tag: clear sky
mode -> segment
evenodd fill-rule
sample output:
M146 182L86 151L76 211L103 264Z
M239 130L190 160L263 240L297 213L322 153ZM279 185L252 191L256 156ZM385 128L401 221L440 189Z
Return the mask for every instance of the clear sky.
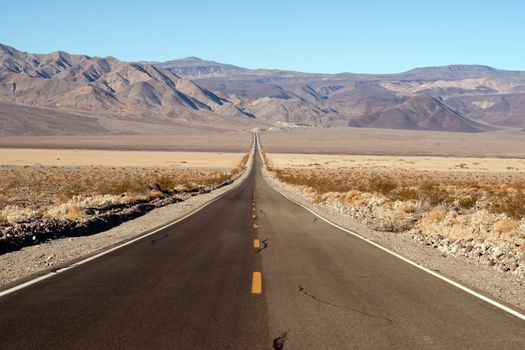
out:
M355 72L388 73L398 72L421 66L456 64L482 64L504 69L525 70L525 1L521 0L425 0L300 1L272 0L216 1L198 0L174 1L163 0L134 1L90 0L48 1L0 0L0 42L28 52L43 53L59 50L96 56L113 56L125 60L151 60L160 61L192 56L253 68L275 68L314 72Z

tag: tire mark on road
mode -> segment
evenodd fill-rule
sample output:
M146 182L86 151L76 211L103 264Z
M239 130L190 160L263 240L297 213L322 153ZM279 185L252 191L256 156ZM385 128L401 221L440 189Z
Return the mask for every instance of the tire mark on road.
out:
M167 238L168 238L169 234L170 233L165 233L162 237L154 239L153 239L150 241L150 245L154 245L157 241L163 240Z

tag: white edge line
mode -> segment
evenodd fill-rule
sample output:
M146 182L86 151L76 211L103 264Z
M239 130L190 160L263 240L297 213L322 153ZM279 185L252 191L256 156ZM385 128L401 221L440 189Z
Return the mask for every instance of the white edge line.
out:
M266 183L285 198L290 201L302 207L329 224L339 229L351 234L356 237L402 260L419 269L432 275L478 298L503 310L525 321L525 315L488 297L473 290L436 272L421 265L367 238L355 232L345 228L325 218L311 209L281 192L268 181L265 179ZM263 159L263 165L266 169L266 166Z
M169 227L181 221L198 212L218 200L225 196L243 184L249 176L249 172L247 176L230 189L217 197L206 203L180 218L172 222L170 222L158 228L153 231L140 236L97 254L67 266L25 282L0 292L0 297L2 297L27 287L54 276L78 266L82 265L107 254L145 238ZM245 170L248 172L252 171L255 153L255 143L254 141L252 148L250 163L250 168Z

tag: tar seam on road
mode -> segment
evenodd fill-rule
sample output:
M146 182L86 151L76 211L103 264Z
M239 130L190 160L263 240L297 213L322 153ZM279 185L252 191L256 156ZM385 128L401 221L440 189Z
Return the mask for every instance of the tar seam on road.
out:
M263 245L263 247L259 247L259 249L255 252L258 253L267 248L268 246L268 240L270 239L265 239L261 242Z
M50 272L44 275L35 278L0 292L0 297L2 297L27 287L66 271L89 262L100 257L150 236L182 221L222 198L241 186L248 178L250 173L253 169L255 154L255 141L252 146L251 156L248 162L251 162L250 167L245 170L248 175L230 189L217 197L204 204L180 218L161 226L135 238L94 255L67 266Z
M153 245L158 241L168 238L169 234L170 233L165 233L164 235L159 238L155 239L153 239L150 241L150 245Z
M318 298L316 296L309 294L302 286L298 286L298 291L308 297L318 302L331 306L338 308L349 310L363 315L372 318L379 319L385 321L385 324L382 326L388 326L392 324L393 322L392 320L386 317L372 314L366 312L358 309L342 305L335 304Z
M288 331L285 331L278 337L274 339L273 338L272 347L275 350L281 350L284 348L285 342L287 339Z
M307 210L322 220L333 226L358 238L396 257L421 270L472 295L492 305L517 317L525 321L525 315L520 312L500 303L457 282L419 264L387 248L382 246L355 232L345 228L325 218L311 209L297 201L289 197L278 190L268 180L264 179L269 186L286 199L294 203ZM259 147L259 154L262 160L263 159L261 150ZM257 144L259 144L258 135L257 138ZM264 163L262 167L266 167Z

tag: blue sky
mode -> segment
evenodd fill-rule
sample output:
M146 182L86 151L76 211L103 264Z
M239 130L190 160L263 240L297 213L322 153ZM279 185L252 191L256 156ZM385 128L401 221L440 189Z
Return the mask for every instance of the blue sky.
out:
M300 1L272 0L250 1L171 1L165 0L131 1L92 0L6 1L0 0L1 18L0 42L24 51L43 53L59 50L96 56L113 56L125 60L151 60L162 61L181 57L194 56L252 68L275 68L314 72L355 72L388 73L398 72L421 66L453 64L484 64L503 69L525 70L525 1L517 0L484 1L458 0L432 0Z

